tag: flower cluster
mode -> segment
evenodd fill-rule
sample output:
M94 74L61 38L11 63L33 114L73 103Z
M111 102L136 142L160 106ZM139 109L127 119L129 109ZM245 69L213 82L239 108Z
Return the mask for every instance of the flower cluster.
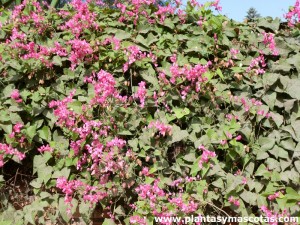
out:
M233 195L232 197L231 195L228 200L229 202L238 207L240 206L240 203L238 199L234 199Z
M115 79L114 79L113 75L101 69L98 73L94 73L90 76L84 78L84 82L93 84L94 90L94 98L90 101L90 105L92 106L98 104L103 107L107 107L110 103L109 99L116 99L122 101L120 102L124 102L126 101L126 97L121 97L115 87L116 83Z
M15 89L16 90L13 90L10 96L10 97L16 101L17 103L21 103L22 101L22 99L20 95L19 90Z
M58 177L56 183L56 187L60 189L65 194L65 198L64 200L67 205L68 205L68 209L67 210L69 214L71 214L71 210L73 206L72 203L73 196L75 192L80 192L83 197L84 202L89 202L90 204L94 204L108 196L107 192L101 190L97 187L88 185L83 182L79 180L72 180L68 181L67 178L63 177Z
M293 27L299 22L300 14L300 0L296 0L295 4L288 13L283 16L287 19L289 27Z
M80 36L84 29L91 28L91 27L98 28L96 21L95 23L96 14L89 11L87 2L86 2L79 0L72 0L71 4L75 11L75 14L71 16L72 17L61 26L62 31L63 30L67 30L72 32L76 37L77 38Z
M69 41L68 44L70 44L72 48L72 50L70 54L70 58L69 59L71 62L72 63L71 68L74 69L77 64L85 59L87 60L85 57L92 54L93 52L93 50L88 42L85 40L74 39Z
M7 155L14 156L14 155L18 157L19 160L23 160L25 158L25 154L19 151L15 148L14 148L10 145L0 143L0 167L3 167L4 163L4 157Z
M208 163L211 158L216 157L216 156L215 152L210 151L205 148L205 147L201 145L200 147L199 145L199 149L203 151L200 159L198 165L199 163L199 167L201 168L203 167L203 163Z
M181 69L175 61L170 68L170 73L171 71L172 76L170 80L171 83L174 84L183 80L183 81L188 80L192 85L196 86L195 87L196 92L199 92L201 88L201 83L205 82L208 79L204 77L203 78L203 74L207 72L209 67L212 63L210 61L205 65L198 64L192 67L186 66L182 67ZM181 78L180 79L180 80L177 79Z
M10 135L10 138L16 137L15 136L16 133L20 133L21 131L22 126L23 128L23 124L19 122L13 126L13 131Z
M40 153L47 152L53 152L53 148L50 147L48 143L47 145L44 145L38 148L38 150Z
M172 128L172 126L168 125L166 125L163 123L159 121L151 121L149 125L148 124L148 128L153 128L153 127L157 129L158 130L160 135L165 136L167 134L171 134Z
M280 196L280 192L276 192L273 194L268 196L268 200L272 201L273 200L274 200Z
M146 57L146 53L143 53L138 46L130 46L125 49L125 54L128 58L128 60L123 66L123 71L126 72L131 64L133 64L135 61L140 60Z
M134 99L135 98L139 99L140 103L140 107L143 108L144 108L145 104L145 101L147 92L146 87L146 83L143 81L142 81L138 84L139 86L137 91L134 95Z
M264 39L263 42L266 46L268 46L271 51L273 55L277 56L279 53L277 49L276 48L276 44L274 38L275 35L271 33L269 33L263 32Z
M256 58L252 59L250 64L248 68L246 70L247 74L248 73L253 70L255 73L255 74L259 75L260 74L264 74L266 70L262 69L266 67L265 59L263 55L261 55Z
M76 90L74 90L70 92L69 96L61 101L57 100L57 101L54 100L49 103L49 107L52 108L56 108L54 111L54 115L58 117L57 125L61 125L68 127L66 128L73 127L75 123L75 113L72 111L68 109L68 103L72 102L74 100L72 99L75 94Z

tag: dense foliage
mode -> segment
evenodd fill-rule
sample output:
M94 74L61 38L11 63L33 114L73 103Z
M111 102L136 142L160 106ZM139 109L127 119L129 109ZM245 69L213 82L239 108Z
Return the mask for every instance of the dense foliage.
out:
M300 152L300 78L300 33L298 27L299 0L286 16L290 24L280 23L279 19L261 18L255 22L238 23L220 15L214 15L212 10L222 10L217 1L200 5L194 1L188 2L186 10L181 9L178 2L164 6L158 6L155 0L132 0L130 4L116 4L112 10L101 6L101 2L84 2L76 0L60 9L53 9L34 0L28 0L11 11L2 10L0 20L0 87L0 169L0 207L2 224L43 224L50 221L54 224L60 221L68 222L77 210L84 222L88 223L94 210L98 210L107 224L121 223L132 224L152 224L155 216L221 215L278 217L282 215L299 216Z

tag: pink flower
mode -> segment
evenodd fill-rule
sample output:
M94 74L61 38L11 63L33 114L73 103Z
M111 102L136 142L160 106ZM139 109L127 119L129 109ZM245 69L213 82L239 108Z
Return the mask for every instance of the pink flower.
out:
M137 215L133 216L131 216L129 222L132 224L146 225L147 223L146 224L146 219L141 217Z
M21 96L20 95L19 90L15 89L14 89L11 94L10 97L15 100L15 101L19 103L22 102Z
M247 179L248 178L244 177L242 179L242 184L246 185L247 183Z
M203 163L209 163L207 162L211 159L210 158L216 157L216 156L215 152L210 151L204 148L204 146L200 146L199 149L203 151L203 152L199 161L199 167L201 168L203 167Z
M38 150L40 153L47 152L53 152L53 148L52 148L48 145L44 145L40 147L39 146Z
M23 123L22 125L19 121L18 123L14 125L13 130L15 133L20 133L22 126L23 128Z
M254 68L258 68L253 70L257 75L262 74L266 73L265 72L264 69L260 68L260 64L262 68L266 67L266 65L265 60L263 55L260 55L259 57L252 59L252 60L249 66L246 70L246 72L250 73L249 72Z
M235 140L239 141L240 139L241 141L242 137L241 135L237 135L239 136L235 137Z
M233 195L232 197L231 195L228 200L229 202L238 207L240 206L240 203L238 199L234 199Z
M140 101L140 107L143 108L144 108L145 104L146 94L147 94L146 87L146 83L143 81L142 81L138 84L139 86L137 91L134 95L134 97L139 99Z
M263 32L264 38L263 42L268 48L269 46L269 48L273 54L273 55L277 56L279 53L277 49L276 48L276 44L274 38L274 34L270 33Z
M226 145L227 144L227 140L221 140L220 143L222 145Z
M288 13L283 16L287 19L289 27L294 27L298 22L299 24L300 14L300 0L296 0L295 4Z
M272 201L273 200L274 200L280 196L280 192L276 192L273 194L268 196L268 200Z
M25 158L25 154L21 152L20 152L15 148L14 148L10 145L0 143L0 167L4 165L4 157L5 155L9 155L13 156L14 155L18 157L20 159L18 160L23 160Z
M168 133L169 134L170 134L172 129L172 126L163 124L162 122L158 121L152 121L148 126L148 128L152 128L155 127L163 137L164 136Z
M236 56L239 52L239 50L233 49L234 48L230 49L230 52L233 59L237 59L237 56Z

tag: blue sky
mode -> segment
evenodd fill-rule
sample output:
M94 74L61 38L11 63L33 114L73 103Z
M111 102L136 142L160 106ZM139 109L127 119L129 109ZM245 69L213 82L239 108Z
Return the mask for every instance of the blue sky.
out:
M283 21L283 14L287 13L289 6L293 6L295 4L296 0L220 0L220 4L223 8L222 12L220 13L227 15L228 17L241 22L243 21L246 15L246 13L250 7L254 7L260 15L264 17L267 16L278 17L282 19ZM198 2L202 3L207 2L204 0L198 0ZM183 0L183 3L186 3L187 0Z
M242 21L245 17L246 13L250 7L255 7L258 12L261 16L265 17L266 16L278 17L283 19L283 14L287 13L289 6L291 6L295 4L296 0L220 0L220 4L223 8L222 13L223 14L227 15L228 17L238 21Z

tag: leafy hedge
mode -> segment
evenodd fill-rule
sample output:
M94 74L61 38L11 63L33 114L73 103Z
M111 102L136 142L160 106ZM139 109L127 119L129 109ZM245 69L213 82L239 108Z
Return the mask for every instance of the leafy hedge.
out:
M176 3L158 7L149 0L133 1L129 4L116 4L115 8L109 9L94 2L85 3L75 0L61 9L52 9L33 0L28 0L11 11L1 9L0 56L0 135L1 197L0 208L4 224L43 224L49 221L54 224L62 220L68 223L76 211L84 222L88 223L94 210L100 212L106 224L122 223L131 224L152 224L155 217L206 215L256 216L277 217L284 215L299 216L300 152L300 111L299 107L300 93L300 50L298 22L281 23L279 19L263 18L254 22L238 23L223 16L213 14L213 9L221 10L217 1L199 5L191 0L184 11ZM31 184L25 191L23 179ZM22 185L19 192L16 184Z

